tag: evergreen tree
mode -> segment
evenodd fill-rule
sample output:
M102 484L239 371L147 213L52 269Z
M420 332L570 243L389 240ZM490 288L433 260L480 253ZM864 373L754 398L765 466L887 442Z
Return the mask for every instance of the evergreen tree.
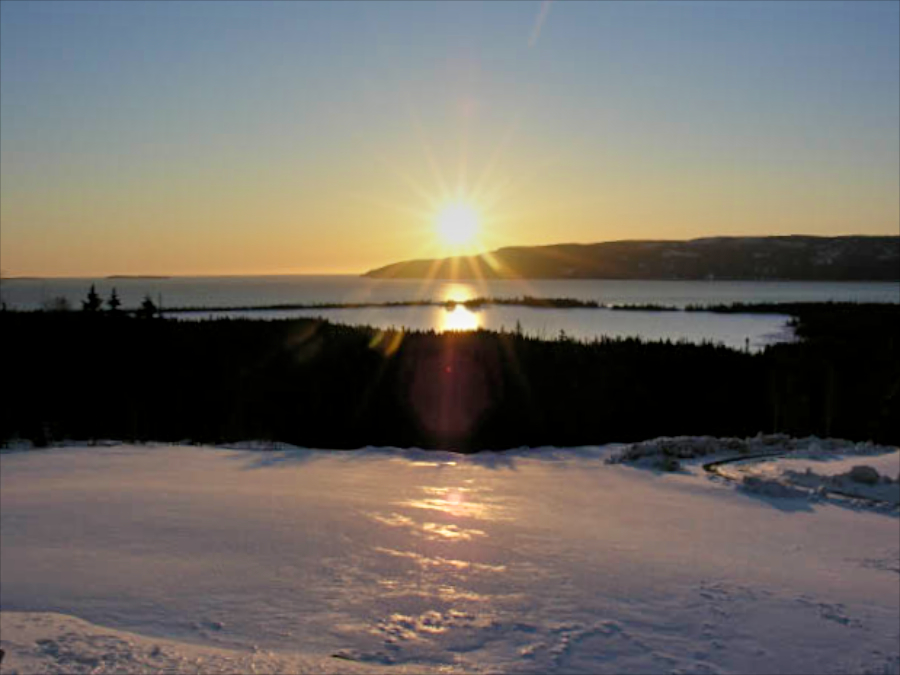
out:
M158 309L156 305L152 300L149 295L145 295L145 297L137 314L140 318L152 318L158 314Z
M102 304L102 300L97 293L94 285L92 284L86 300L82 302L82 307L84 311L95 312L101 308Z
M118 296L115 288L113 288L111 295L107 303L109 307L110 312L115 313L119 311L119 307L121 306L121 302Z

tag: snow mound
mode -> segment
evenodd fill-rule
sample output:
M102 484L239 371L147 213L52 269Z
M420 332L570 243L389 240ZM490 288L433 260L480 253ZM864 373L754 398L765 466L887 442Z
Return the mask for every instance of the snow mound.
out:
M872 466L857 467L845 473L830 475L818 473L809 468L802 472L786 469L781 472L782 480L797 486L814 490L817 496L826 497L830 494L852 498L876 501L895 507L900 505L900 484L887 476L881 476ZM867 469L867 471L853 471L857 469Z
M163 673L202 673L214 675L229 675L238 673L308 673L312 675L336 673L384 673L385 669L338 660L327 655L318 656L284 652L278 653L259 649L239 650L197 645L160 638L149 638L132 633L99 626L75 617L57 613L0 611L0 643L6 653L1 666L3 675L58 674L84 675Z
M781 499L807 497L806 491L800 490L777 480L761 478L756 476L744 476L742 483L742 488L748 492Z
M798 439L782 434L760 434L749 438L694 436L664 437L623 446L607 458L607 463L626 463L657 468L663 458L690 459L726 454L749 455L788 455L807 458L824 458L849 455L858 456L878 455L897 451L895 447L878 445L870 442L856 442L830 438L823 439L813 436Z
M756 436L748 439L701 437L665 437L621 447L607 457L606 462L612 464L625 464L662 471L677 471L687 465L697 464L691 460L703 459L703 469L715 476L734 482L744 493L763 498L782 500L832 501L836 504L900 515L900 450L894 447L832 439L812 437L797 439L780 434ZM860 465L860 458L866 458L868 463Z

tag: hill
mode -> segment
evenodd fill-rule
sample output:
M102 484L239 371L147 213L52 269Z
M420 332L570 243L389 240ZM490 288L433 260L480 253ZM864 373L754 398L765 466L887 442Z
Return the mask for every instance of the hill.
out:
M444 278L449 279L568 278L722 280L900 281L900 236L856 236L824 237L795 235L764 237L718 237L679 241L629 240L589 244L564 244L528 247L507 247L485 254L437 259L404 261L369 271L364 276L375 278Z

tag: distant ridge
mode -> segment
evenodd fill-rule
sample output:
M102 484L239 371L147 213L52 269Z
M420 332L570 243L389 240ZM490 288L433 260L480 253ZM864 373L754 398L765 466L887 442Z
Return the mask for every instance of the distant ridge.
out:
M588 244L563 244L528 247L506 247L481 255L399 262L366 272L363 276L374 278L503 279L520 278L706 280L900 281L900 236L850 236L828 237L791 235L763 237L713 237L688 240L630 240Z
M111 275L102 278L109 280L115 280L119 279L130 280L155 280L170 279L170 276L152 275ZM57 277L29 276L0 276L0 279L7 281L19 280L17 281L27 280L31 281L36 280L51 280ZM91 277L87 277L89 280Z

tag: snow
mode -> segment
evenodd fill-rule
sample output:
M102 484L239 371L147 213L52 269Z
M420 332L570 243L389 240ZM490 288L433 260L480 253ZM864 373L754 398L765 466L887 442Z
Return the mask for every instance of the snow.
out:
M816 472L823 475L835 475L848 472L855 466L862 465L872 466L882 475L896 479L900 474L900 452L882 454L875 457L861 457L857 455L838 455L833 457L788 458L777 462L783 470L803 471L807 468L815 468Z
M229 448L121 445L8 451L0 455L0 644L7 652L2 672L242 672L873 673L900 674L900 532L896 510L854 499L833 499L794 485L796 496L784 498L742 487L746 474L789 487L789 471L835 475L864 464L890 475L900 451L868 444L762 435L754 439L663 439L627 446L524 449L471 455L382 448L340 453L253 442ZM782 457L720 465L740 472L733 477L703 471L703 462L754 454L757 447ZM661 473L645 458L653 449L679 453L680 470Z
M900 452L896 448L876 445L869 442L857 443L813 437L797 439L780 434L760 435L752 438L664 437L645 442L627 445L611 453L606 460L609 464L624 463L660 471L692 470L696 473L699 467L726 479L739 482L742 489L760 496L805 499L817 501L830 499L844 505L877 510L896 515L900 506ZM859 476L870 476L872 481L861 480Z
M114 673L179 673L183 672L231 675L238 673L289 673L328 674L337 672L348 673L383 673L384 668L344 662L337 667L335 661L307 657L298 653L276 653L259 649L247 651L196 645L164 639L152 639L131 633L98 626L77 618L56 613L7 611L0 613L0 640L8 652L3 673L55 674L62 672L71 674ZM408 669L402 668L391 672L406 673Z

